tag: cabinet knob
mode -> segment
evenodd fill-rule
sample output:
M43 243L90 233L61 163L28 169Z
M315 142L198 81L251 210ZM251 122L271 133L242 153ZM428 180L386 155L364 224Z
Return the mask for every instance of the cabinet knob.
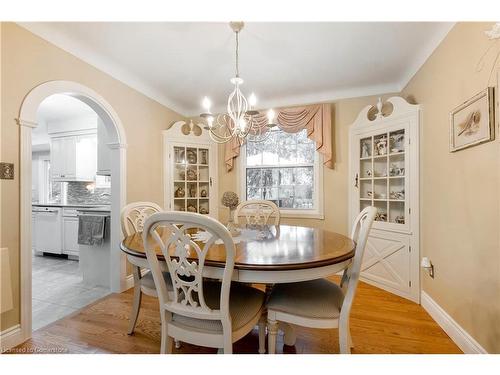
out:
M357 172L355 178L355 183L354 185L357 189L358 187L359 177Z

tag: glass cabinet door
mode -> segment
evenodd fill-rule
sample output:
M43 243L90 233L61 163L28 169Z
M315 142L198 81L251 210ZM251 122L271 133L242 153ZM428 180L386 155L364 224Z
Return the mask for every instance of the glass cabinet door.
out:
M202 214L209 214L211 209L210 204L210 192L209 148L201 146L173 146L173 200L172 209L175 211L183 211L194 212Z
M384 132L360 138L359 142L359 205L360 211L369 206L375 206L377 210L376 221L397 224L405 224L406 201L405 197L406 177L406 150L405 129L399 129L394 131Z

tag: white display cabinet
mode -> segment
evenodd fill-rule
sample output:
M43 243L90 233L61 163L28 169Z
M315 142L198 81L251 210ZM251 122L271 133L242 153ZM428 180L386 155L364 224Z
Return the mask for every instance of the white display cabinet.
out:
M382 115L383 104L380 100L376 107L368 106L361 111L350 130L350 172L349 176L350 224L357 214L369 205L377 208L377 214L364 256L361 276L363 280L419 303L419 224L418 220L419 206L419 148L418 143L420 112L420 106L409 104L401 97L391 97L387 102L392 109L388 115Z
M217 218L218 210L217 204L218 200L218 194L216 181L217 171L217 146L202 127L196 128L197 124L180 122L174 124L170 129L163 132L164 146L164 176L165 210L195 212Z

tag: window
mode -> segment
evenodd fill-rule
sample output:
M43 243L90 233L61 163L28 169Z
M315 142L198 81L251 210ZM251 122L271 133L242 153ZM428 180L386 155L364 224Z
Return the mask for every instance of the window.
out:
M308 216L321 217L322 213L320 190L322 175L322 169L320 161L320 156L315 150L315 143L307 138L306 130L291 134L278 130L272 130L270 136L263 142L247 142L242 156L242 191L240 195L248 200L259 199L274 201L284 214L289 213L294 216Z

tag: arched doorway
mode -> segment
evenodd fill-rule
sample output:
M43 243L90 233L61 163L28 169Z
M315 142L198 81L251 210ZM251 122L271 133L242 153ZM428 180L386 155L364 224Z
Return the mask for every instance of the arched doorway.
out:
M119 245L121 238L120 212L126 201L126 136L120 119L109 103L97 93L88 87L72 81L50 81L41 84L32 89L23 100L17 121L20 126L20 236L21 258L21 327L23 338L27 340L31 335L31 304L32 290L31 269L32 265L31 257L32 247L31 218L32 130L37 127L37 110L44 99L56 94L62 94L71 96L82 101L94 110L104 123L108 134L111 162L111 172L113 180L111 199L111 227L110 278L110 287L112 292L121 292L127 288L126 268L126 260L119 249Z

